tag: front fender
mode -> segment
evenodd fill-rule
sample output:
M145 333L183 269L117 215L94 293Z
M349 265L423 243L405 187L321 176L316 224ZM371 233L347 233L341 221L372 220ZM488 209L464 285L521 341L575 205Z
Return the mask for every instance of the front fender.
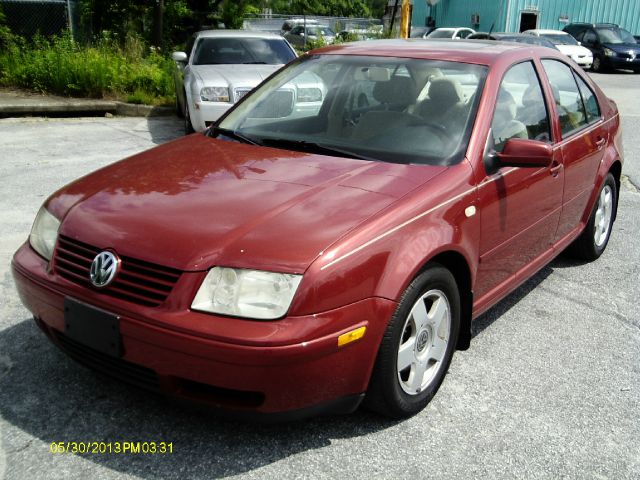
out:
M473 172L468 162L464 161L445 171L364 223L324 251L309 268L305 274L291 309L291 314L300 315L320 312L372 297L379 297L398 301L406 288L429 260L444 252L455 252L465 259L470 270L472 284L476 273L479 243L480 218L475 214L477 194L473 181Z

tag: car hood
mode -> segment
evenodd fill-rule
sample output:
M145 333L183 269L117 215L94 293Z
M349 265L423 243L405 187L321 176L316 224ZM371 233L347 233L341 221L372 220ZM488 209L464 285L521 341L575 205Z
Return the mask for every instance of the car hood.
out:
M261 147L211 138L197 134L164 145L119 162L74 182L51 198L47 206L53 214L61 217L67 212L60 228L61 234L103 249L112 249L122 255L187 271L203 270L215 265L302 273L321 252L359 224L439 173L447 167L402 165L326 156Z
M592 52L585 47L578 45L568 45L556 44L556 47L564 54L569 56L578 55L588 56L592 56Z
M640 55L640 45L636 44L626 43L618 43L614 44L610 43L603 43L603 46L612 50L618 53L629 53L633 52L636 56Z
M239 64L237 65L200 65L192 66L192 73L198 77L205 86L245 86L254 87L265 79L282 66L281 64L272 65L254 64Z

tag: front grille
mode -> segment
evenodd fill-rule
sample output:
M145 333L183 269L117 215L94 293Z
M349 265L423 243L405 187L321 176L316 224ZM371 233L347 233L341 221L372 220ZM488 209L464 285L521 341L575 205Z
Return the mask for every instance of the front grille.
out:
M251 91L251 88L245 87L234 88L234 102L238 102L240 100L247 94Z
M160 385L158 376L155 371L100 352L81 344L61 333L52 329L53 335L58 346L70 357L79 363L108 376L139 387L156 392L160 392Z
M99 289L100 293L142 305L155 307L161 305L166 299L180 276L181 271L128 257L121 257L121 268L115 279L108 287ZM89 274L92 261L102 250L95 247L64 236L59 236L56 251L54 257L54 270L61 276L68 280L80 285L92 288Z

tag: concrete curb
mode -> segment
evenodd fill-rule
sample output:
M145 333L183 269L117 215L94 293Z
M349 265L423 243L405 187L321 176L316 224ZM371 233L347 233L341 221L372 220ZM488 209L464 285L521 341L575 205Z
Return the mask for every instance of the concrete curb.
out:
M113 101L82 99L72 99L56 97L5 96L0 94L0 118L19 116L57 115L62 116L78 116L82 114L99 115L111 114L121 116L142 117L175 115L175 108L167 106L154 106L133 104L117 101Z

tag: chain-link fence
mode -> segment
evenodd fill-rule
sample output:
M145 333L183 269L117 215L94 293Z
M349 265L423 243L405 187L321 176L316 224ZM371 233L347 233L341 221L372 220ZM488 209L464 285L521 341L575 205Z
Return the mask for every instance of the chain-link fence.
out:
M79 21L78 1L74 0L0 0L0 8L5 15L7 24L13 33L25 37L30 38L37 34L48 36L58 34L69 28L73 35L77 30Z
M301 22L306 18L310 23L314 22L332 29L336 32L347 30L375 28L381 27L382 24L380 20L368 18L342 17L316 16L287 15L275 14L271 14L252 17L245 17L243 28L250 30L257 30L280 33L286 20L291 20Z

